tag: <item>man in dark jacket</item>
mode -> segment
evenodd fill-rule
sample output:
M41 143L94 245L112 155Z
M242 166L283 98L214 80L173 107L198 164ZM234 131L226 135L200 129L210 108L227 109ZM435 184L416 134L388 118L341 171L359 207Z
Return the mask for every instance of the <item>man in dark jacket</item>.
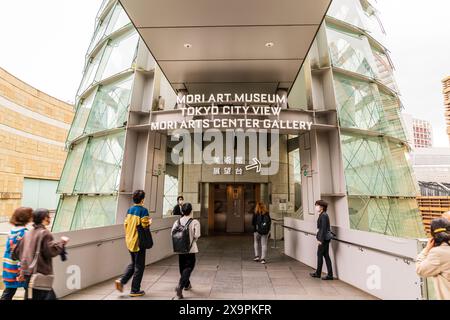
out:
M178 215L183 216L183 213L182 208L184 200L183 196L178 196L177 199L177 204L174 206L172 214L174 215Z
M318 241L318 245L317 256L318 259L316 272L309 274L315 278L320 278L322 271L323 261L324 257L327 267L328 275L322 278L322 280L333 280L333 276L332 265L331 260L329 254L329 247L332 236L330 228L330 221L327 212L328 203L323 200L319 200L315 202L316 210L319 214L319 217L317 221L317 229L318 229L316 237Z

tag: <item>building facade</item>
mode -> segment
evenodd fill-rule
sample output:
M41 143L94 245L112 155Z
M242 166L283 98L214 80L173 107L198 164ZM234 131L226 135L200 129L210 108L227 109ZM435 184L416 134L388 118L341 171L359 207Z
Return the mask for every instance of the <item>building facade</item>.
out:
M0 222L7 221L15 208L20 206L45 207L56 211L58 200L56 193L56 188L66 157L65 144L66 136L73 118L73 107L69 104L56 99L32 87L0 68Z
M274 219L289 217L307 221L315 221L314 201L321 198L329 202L332 225L401 237L420 237L424 231L416 200L418 188L407 159L408 147L400 116L401 105L387 49L383 45L384 32L375 8L366 0L335 0L332 4L296 77L276 84L264 83L268 75L260 69L250 84L225 82L231 77L226 67L217 68L217 77L211 76L211 84L181 79L185 73L171 67L184 62L159 59L160 53L145 40L152 36L166 54L183 54L175 50L165 50L161 37L136 29L127 17L137 18L139 11L125 10L117 1L105 1L100 9L94 34L87 55L84 76L77 94L76 113L67 141L69 153L58 189L61 196L53 231L76 230L121 223L127 207L131 204L131 193L135 188L147 191L146 205L156 221L171 216L171 210L180 194L193 205L196 217L201 220L205 234L251 231L251 218L256 202L268 203ZM187 116L182 112L187 105L198 109L206 105L198 100L185 105L179 99L194 93L218 94L218 92L275 94L285 98L285 103L262 103L253 99L247 104L280 108L278 119L311 123L309 128L286 128L270 133L262 130L246 131L241 141L240 130L219 130L213 133L189 131L183 136L171 129L153 129L152 124L157 121L214 120L205 116ZM253 167L253 153L260 155L263 150L268 153L262 168L275 167L275 171L262 174L248 169ZM183 156L192 155L194 162L177 162L173 155L180 155L179 142L194 141L183 149ZM213 154L213 162L195 161L195 156L207 153ZM258 121L270 120L270 116L251 114L244 117ZM244 115L226 116L222 113L213 119L236 120ZM239 41L237 34L212 41ZM194 70L187 73L193 77L202 77L202 72ZM218 147L213 141L222 139L226 142ZM267 42L265 48L276 47L277 43ZM194 45L186 42L183 47L189 50ZM222 111L229 106L218 102ZM236 107L237 101L226 101ZM295 76L297 70L287 70ZM258 68L271 67L269 63Z
M402 113L402 121L403 121L408 142L412 148L432 148L433 144L433 132L432 127L430 122L422 119L413 118L411 114Z
M447 126L447 133L449 137L449 142L450 140L450 76L448 77L447 77L442 81L443 85L444 103L445 109L445 115Z

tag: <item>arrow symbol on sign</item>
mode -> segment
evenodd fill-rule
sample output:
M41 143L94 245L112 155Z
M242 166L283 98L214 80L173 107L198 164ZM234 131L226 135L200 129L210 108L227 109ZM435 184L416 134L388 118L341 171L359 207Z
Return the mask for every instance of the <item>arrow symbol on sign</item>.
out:
M245 167L247 171L251 170L256 168L256 172L259 173L261 170L261 162L256 158L254 158L252 159L254 163L246 166L247 167Z

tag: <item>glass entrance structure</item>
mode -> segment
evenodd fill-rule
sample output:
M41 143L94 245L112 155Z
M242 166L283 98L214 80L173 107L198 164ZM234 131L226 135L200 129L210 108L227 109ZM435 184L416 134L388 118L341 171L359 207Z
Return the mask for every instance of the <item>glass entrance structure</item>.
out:
M66 143L69 153L58 189L61 195L53 231L75 230L120 224L130 202L133 189L144 189L148 195L146 204L154 217L163 219L169 216L178 194L193 203L195 212L207 227L215 217L209 214L209 197L219 185L239 185L245 194L245 183L256 183L265 189L266 199L275 217L291 216L298 219L314 221L314 201L320 198L327 200L333 213L331 222L337 226L399 237L414 238L425 234L415 198L419 191L408 160L409 150L400 117L401 104L391 62L383 41L384 33L377 11L368 0L333 0L294 82L273 88L261 81L261 91L287 95L288 104L282 106L281 117L310 119L314 124L310 131L293 130L280 133L277 145L281 149L278 174L254 180L233 175L216 177L206 175L207 165L177 165L169 160L174 147L169 130L152 131L149 124L156 118L181 120L177 97L198 89L200 84L192 83L182 88L169 81L163 69L166 62L158 62L118 1L104 1L98 15L96 27L86 58L84 75L77 93L76 114ZM197 150L208 148L206 143ZM211 88L205 83L205 92ZM248 91L243 83L241 90Z

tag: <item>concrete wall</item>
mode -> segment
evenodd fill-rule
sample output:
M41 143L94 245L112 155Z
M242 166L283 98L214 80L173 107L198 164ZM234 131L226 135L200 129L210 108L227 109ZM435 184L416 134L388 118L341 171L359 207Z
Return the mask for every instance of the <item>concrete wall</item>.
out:
M414 259L417 255L419 244L417 240L411 239L403 239L344 228L333 227L339 241L332 241L330 252L335 277L381 299L392 299L411 300L422 299L421 279L416 275ZM302 221L297 219L284 218L285 230L285 254L315 269L317 265L317 241L315 237L316 227L314 223ZM326 272L325 262L322 272Z
M6 220L15 208L21 205L24 177L54 180L59 180L66 156L64 148L65 139L73 117L73 110L72 106L54 98L32 87L0 68L0 221Z
M123 225L116 225L106 227L61 233L54 234L56 240L63 235L70 237L70 242L67 248L68 255L68 259L63 263L59 257L54 258L54 270L56 277L54 285L54 289L58 297L62 297L101 282L118 277L123 273L126 267L130 262L130 256L125 244L124 237ZM154 248L147 250L146 261L147 265L167 257L173 254L172 247L171 235L170 231L174 221L173 217L172 218L154 219L151 227L154 244ZM115 286L112 281L111 287ZM75 285L79 283L79 288Z

